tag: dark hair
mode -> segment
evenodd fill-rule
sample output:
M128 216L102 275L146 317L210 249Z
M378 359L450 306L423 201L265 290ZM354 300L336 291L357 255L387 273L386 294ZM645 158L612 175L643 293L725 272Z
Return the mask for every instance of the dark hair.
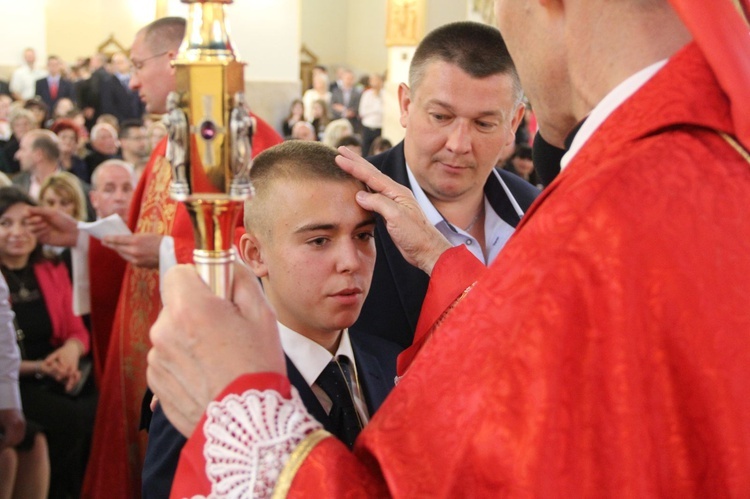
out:
M362 143L355 135L351 135L340 138L335 145L336 148L343 146L356 146L361 147Z
M365 153L369 156L372 156L383 152L393 147L393 145L390 140L381 136L377 136L371 143L370 150Z
M49 109L45 102L44 102L40 97L36 96L24 102L23 108L29 110L36 108L47 113Z
M36 129L28 132L27 135L32 136L31 149L41 151L47 159L47 160L57 162L60 156L60 151L57 138L55 134L49 130L41 129Z
M123 121L120 125L119 133L117 137L121 139L124 138L128 138L130 134L130 130L134 128L141 128L145 126L142 120L136 119L130 119Z
M532 160L532 148L528 146L524 145L517 145L515 150L511 158L518 158Z
M499 74L507 74L512 78L517 102L522 100L522 89L514 64L499 30L488 25L474 22L462 21L444 25L430 32L419 44L411 62L409 73L409 84L413 93L417 91L428 65L434 61L443 61L457 66L473 78L482 78Z
M37 203L26 193L16 186L9 186L7 187L0 187L0 217L2 217L7 210L13 206L19 204L24 204L30 206L37 206ZM34 263L43 257L42 245L38 241L36 246L29 256L29 263Z

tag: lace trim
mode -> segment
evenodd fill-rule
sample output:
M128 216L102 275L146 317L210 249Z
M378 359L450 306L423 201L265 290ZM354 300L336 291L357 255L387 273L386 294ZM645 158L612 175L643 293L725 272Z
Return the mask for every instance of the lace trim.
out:
M218 402L212 402L207 409L207 419L203 428L206 439L204 450L207 476L211 483L210 498L228 498L271 497L277 481L295 449L310 434L323 427L309 415L302 402L296 389L292 388L292 400L287 400L275 391L248 390L240 395L231 394Z

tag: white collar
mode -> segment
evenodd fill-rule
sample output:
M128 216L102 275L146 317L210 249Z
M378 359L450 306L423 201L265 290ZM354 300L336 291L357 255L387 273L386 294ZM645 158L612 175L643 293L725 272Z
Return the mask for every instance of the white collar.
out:
M309 386L313 385L323 370L333 359L343 355L347 357L351 364L356 373L356 364L347 328L342 331L338 349L334 357L325 348L306 337L277 322L279 331L282 348Z
M436 226L442 222L445 222L444 218L434 206L425 193L417 181L407 163L406 168L407 174L411 189L417 202L425 214L432 225Z
M561 171L565 168L588 140L608 117L626 100L646 83L669 61L665 59L652 64L632 75L619 84L604 97L593 109L577 133L570 147L561 160Z

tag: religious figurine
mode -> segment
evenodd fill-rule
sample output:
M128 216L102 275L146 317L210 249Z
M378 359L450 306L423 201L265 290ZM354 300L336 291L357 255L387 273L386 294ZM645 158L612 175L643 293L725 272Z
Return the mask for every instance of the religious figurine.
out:
M233 143L231 163L231 167L234 180L240 180L245 184L247 181L252 159L252 147L253 121L248 111L244 96L244 93L239 92L235 94L235 105L231 113L230 122L231 143Z
M186 159L188 143L188 134L189 130L187 118L185 114L179 106L179 94L176 92L170 92L167 98L167 113L164 118L164 122L167 127L168 133L168 142L166 156L172 167L173 175L173 180L170 188L174 197L179 198L186 197L189 193L189 188L187 180L186 167Z

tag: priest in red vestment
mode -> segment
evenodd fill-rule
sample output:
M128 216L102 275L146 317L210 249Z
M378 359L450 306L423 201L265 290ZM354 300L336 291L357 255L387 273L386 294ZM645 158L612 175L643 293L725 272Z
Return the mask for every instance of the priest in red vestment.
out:
M92 345L95 378L98 385L102 382L110 337L126 263L116 252L103 246L100 240L84 233L78 237L84 239L85 248L77 247L73 249L74 285L79 273L78 266L86 267L87 275L84 280L89 283L86 305L90 314ZM113 158L102 163L94 170L92 177L91 201L98 220L117 213L124 220L127 216L127 212L130 205L134 187L132 165ZM74 299L79 294L74 287Z
M135 190L129 211L128 224L134 234L130 236L110 236L104 239L105 246L116 251L127 261L113 325L97 414L89 466L84 487L84 497L128 499L141 496L140 478L147 437L146 432L139 431L142 399L146 390L146 355L150 347L148 332L160 310L159 266L166 260L191 263L194 245L193 228L184 205L173 200L168 192L173 170L165 157L167 138L155 148ZM174 69L171 64L176 55L185 32L185 20L180 18L162 18L143 28L136 36L131 52L134 71L130 85L139 92L148 112L158 114L166 112L166 97L175 87ZM283 140L268 124L255 117L256 125L252 149L256 154Z
M286 497L498 497L748 497L750 490L750 227L746 205L750 195L750 107L746 96L750 83L750 29L729 0L625 0L497 0L498 20L546 139L560 146L566 133L585 118L563 161L561 174L539 197L489 270L476 272L462 247L447 250L420 215L410 194L345 151L339 165L367 182L373 193L358 193L359 203L384 215L389 231L409 259L432 276L417 336L422 349L403 364L399 383L358 439L351 454L305 412L285 377L273 316L249 274L238 267L234 304L214 298L190 266L175 268L165 279L164 310L152 330L148 377L170 420L190 438L182 456L171 496Z

